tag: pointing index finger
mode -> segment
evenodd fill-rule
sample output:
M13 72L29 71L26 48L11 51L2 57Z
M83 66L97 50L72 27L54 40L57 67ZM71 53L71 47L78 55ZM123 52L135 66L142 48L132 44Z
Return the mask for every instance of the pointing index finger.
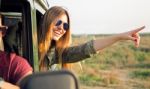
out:
M145 26L143 26L134 30L133 31L132 33L137 33L145 28Z

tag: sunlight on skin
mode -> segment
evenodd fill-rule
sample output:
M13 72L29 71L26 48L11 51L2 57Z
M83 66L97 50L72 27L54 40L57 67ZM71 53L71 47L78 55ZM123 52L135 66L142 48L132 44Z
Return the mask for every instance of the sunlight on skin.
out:
M140 39L139 32L145 28L145 26L143 26L138 28L137 28L134 30L129 31L124 33L118 34L120 38L120 39L125 40L131 40L135 43L135 47L139 47Z

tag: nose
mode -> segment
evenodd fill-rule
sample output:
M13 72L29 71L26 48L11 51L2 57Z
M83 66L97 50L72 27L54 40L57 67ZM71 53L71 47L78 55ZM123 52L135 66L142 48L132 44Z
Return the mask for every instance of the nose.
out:
M60 33L65 33L65 31L63 27L63 24L62 24L57 27Z
M63 30L63 24L60 24L58 27L59 30Z

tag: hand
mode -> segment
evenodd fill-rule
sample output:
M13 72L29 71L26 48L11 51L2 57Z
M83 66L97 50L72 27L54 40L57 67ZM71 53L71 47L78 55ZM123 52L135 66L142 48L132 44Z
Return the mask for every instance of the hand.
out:
M140 37L138 33L140 31L144 29L145 27L146 26L141 26L143 27L137 28L135 29L130 31L119 34L121 40L132 40L135 44L136 47L138 47L140 42Z
M20 89L20 87L16 85L10 84L12 83L6 82L4 80L3 84L2 84L0 89Z

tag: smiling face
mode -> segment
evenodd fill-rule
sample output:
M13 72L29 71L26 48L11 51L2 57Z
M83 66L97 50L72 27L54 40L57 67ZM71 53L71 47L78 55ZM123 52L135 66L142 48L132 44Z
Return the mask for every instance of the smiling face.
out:
M45 56L50 48L53 46L57 47L56 48L56 50L60 50L58 52L58 58L61 64L61 61L62 53L65 49L65 48L69 47L71 43L71 37L70 24L70 20L68 12L63 8L59 6L55 6L51 7L48 11L46 11L42 19L42 23L40 24L41 26L38 33L39 44L40 61L40 70L42 70L47 69L45 65L48 65L46 64L45 63L45 58L42 56Z
M52 39L56 41L58 41L66 32L69 28L69 26L67 20L67 16L64 14L59 17L54 21L54 25L55 25L52 31Z

